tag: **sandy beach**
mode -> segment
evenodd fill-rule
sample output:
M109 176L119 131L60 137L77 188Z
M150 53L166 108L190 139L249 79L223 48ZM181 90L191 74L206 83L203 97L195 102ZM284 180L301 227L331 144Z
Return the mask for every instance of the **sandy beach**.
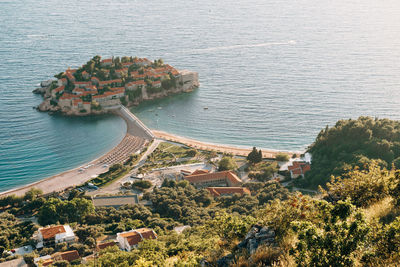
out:
M88 163L73 169L50 177L30 184L0 193L0 197L14 194L18 196L24 195L29 189L33 187L41 189L45 194L53 192L58 192L70 187L76 186L84 183L94 177L108 170L109 166L116 163L122 163L132 154L143 148L147 142L145 141L150 139L149 135L154 135L155 138L181 143L196 149L222 152L223 153L229 153L240 156L246 156L250 152L252 148L238 147L226 145L208 143L156 130L150 130L132 114L128 113L124 113L119 110L115 113L123 118L127 124L127 132L124 138L118 145L102 156ZM281 151L268 150L262 150L264 158L273 158ZM301 152L285 152L290 155Z
M224 153L229 153L240 156L247 156L252 149L252 147L247 148L243 147L237 147L229 145L216 144L204 142L184 137L157 130L152 130L153 134L158 138L170 141L181 143L194 148L202 150L216 151ZM283 151L273 150L262 150L263 156L265 158L274 158L277 153L283 152ZM295 152L284 151L291 156L295 153L302 153L304 152L294 151Z

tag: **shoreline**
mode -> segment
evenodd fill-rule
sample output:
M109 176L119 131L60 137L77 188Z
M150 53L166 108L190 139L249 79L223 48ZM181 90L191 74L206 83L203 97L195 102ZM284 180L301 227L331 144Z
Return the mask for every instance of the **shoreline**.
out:
M54 175L37 181L32 183L14 188L4 191L0 192L0 197L2 197L14 194L18 195L22 195L30 189L34 187L42 189L44 194L50 193L57 190L52 190L48 192L40 187L46 187L53 184L60 179L61 184L64 183L57 191L61 191L66 189L66 188L75 186L81 184L80 181L84 179L89 181L93 175L98 175L106 170L99 165L100 161L110 155L112 151L122 144L125 139L126 139L128 134L125 134L124 138L115 146L105 153L94 159L86 163L80 165L74 168ZM75 177L81 178L79 174L84 175L86 178L80 179L78 180L77 178L69 180L70 184L66 185L64 180L61 180L61 178L69 178L65 176L72 175ZM87 166L91 166L83 173L79 173L79 170ZM96 173L101 170L100 173L96 174ZM54 189L54 186L50 188ZM91 176L87 177L86 176Z
M230 145L205 142L190 138L181 136L158 130L152 130L153 133L157 138L179 143L201 150L216 151L224 153L231 153L238 156L246 156L252 151L252 147ZM294 154L300 154L305 152L303 151L289 151L269 149L261 148L257 148L262 150L263 158L274 158L276 154L281 153L287 153L290 157Z
M145 143L131 147L130 149L129 145L132 138L142 139L143 135L138 133L138 125L127 119L123 114L116 112L115 114L121 117L127 123L127 130L125 135L119 144L112 148L104 154L88 162L71 169L44 179L8 190L0 192L0 198L14 194L20 196L24 194L30 189L34 187L42 190L44 194L62 191L70 187L73 187L84 183L96 176L108 170L109 165L104 166L104 161L110 158L116 157L115 154L118 154L121 149L127 150L127 143L129 153L133 153L141 149ZM230 153L239 156L246 156L252 149L252 147L241 147L232 145L218 144L205 142L157 130L150 130L155 138L179 143L201 150L215 151L225 153ZM296 153L303 153L300 151L289 151L266 149L261 148L264 158L274 158L277 153L286 153L290 156ZM139 125L144 123L139 121ZM121 157L116 159L121 160ZM85 171L79 171L83 169Z

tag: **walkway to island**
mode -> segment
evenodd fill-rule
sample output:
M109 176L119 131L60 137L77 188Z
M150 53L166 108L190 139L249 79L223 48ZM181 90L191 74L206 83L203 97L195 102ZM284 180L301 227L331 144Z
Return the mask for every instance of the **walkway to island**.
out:
M123 140L113 149L101 157L79 167L53 176L25 186L0 193L0 197L14 194L18 196L25 194L29 189L33 187L41 189L45 193L58 192L70 187L76 186L82 184L96 176L108 170L109 166L116 163L122 163L128 159L130 155L135 153L144 148L148 142L157 139L173 141L184 144L197 149L215 151L226 153L230 153L241 156L246 156L251 150L251 148L244 148L232 146L207 143L188 138L182 137L164 132L154 130L152 131L148 128L134 115L125 106L115 106L106 108L111 112L123 118L127 124L127 132ZM279 151L263 150L263 157L268 158L274 158ZM286 152L290 155L302 152Z
M28 185L0 193L0 197L14 194L18 196L24 195L29 189L33 187L41 189L45 193L58 192L70 187L82 184L96 176L104 172L106 172L111 165L117 163L122 163L128 159L130 155L135 153L144 148L149 141L153 140L154 136L148 128L135 116L126 108L121 106L111 107L110 111L123 118L127 124L127 132L124 138L118 145L101 157L74 169L50 177Z

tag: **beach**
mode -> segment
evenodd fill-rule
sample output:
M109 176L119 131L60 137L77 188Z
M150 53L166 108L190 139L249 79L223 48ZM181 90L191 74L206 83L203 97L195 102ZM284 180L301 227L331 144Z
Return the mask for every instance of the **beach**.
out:
M181 143L196 149L228 153L239 156L247 156L252 148L241 147L203 142L197 140L176 135L161 131L148 129L138 118L123 107L114 111L115 114L123 118L127 124L127 133L121 142L115 147L100 157L90 162L73 169L18 188L13 189L0 193L0 197L14 194L18 196L22 196L30 189L34 187L42 190L44 194L63 191L68 188L83 184L94 177L107 171L112 164L122 163L132 154L137 152L145 147L149 140L154 138L157 139ZM271 150L267 150L263 149L263 158L274 158L276 154L283 151ZM291 156L294 153L301 153L284 151Z
M193 139L180 136L157 130L152 130L153 133L157 138L175 142L181 143L193 148L203 150L214 151L218 152L227 153L239 156L247 156L252 150L252 148L232 146L230 145L216 144L205 142L200 141ZM262 149L262 153L264 158L274 158L276 154L282 152L287 153L290 157L294 154L304 153L304 151L282 151L266 149Z

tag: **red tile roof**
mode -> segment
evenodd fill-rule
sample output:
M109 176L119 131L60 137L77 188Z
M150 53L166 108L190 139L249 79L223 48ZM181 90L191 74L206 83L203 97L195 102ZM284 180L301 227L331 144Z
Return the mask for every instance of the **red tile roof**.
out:
M112 59L111 58L109 59L104 59L100 62L103 63L112 63Z
M89 85L92 83L88 81L83 81L85 82L74 82L75 85Z
M63 91L65 88L65 87L63 84L62 86L55 88L53 91L57 92L55 93Z
M312 168L311 167L309 163L301 161L293 161L291 166L288 166L288 170L292 172L293 175L303 175L308 171Z
M113 241L108 242L99 244L97 245L99 246L97 246L99 250L101 250L111 246L115 246L117 244Z
M78 97L77 96L72 94L66 93L64 93L60 98L60 100L70 99L74 99Z
M121 64L124 66L130 66L134 63L132 62L126 62Z
M246 194L250 195L251 193L249 189L248 188L240 187L208 187L206 188L213 196L228 195L238 194L242 195Z
M73 251L68 251L60 253L60 257L64 260L71 262L72 261L80 258L79 255L78 251L76 250L71 250Z
M126 238L130 246L136 245L140 242L145 239L155 239L158 237L152 229L145 228L141 228L133 231L120 234L121 237Z
M196 170L192 173L190 174L192 175L205 174L210 172L207 170L199 169L197 170Z
M100 80L99 85L105 85L113 83L122 83L122 80L120 79L114 79L116 80L101 81Z
M55 238L56 234L58 234L66 232L64 227L63 225L60 225L56 226L45 228L39 230L41 233L43 237L43 239L48 239Z
M185 177L188 181L195 184L204 182L218 180L225 179L228 185L229 184L234 186L236 185L240 185L242 182L237 175L230 171L221 171L223 172L207 173L208 174L190 175Z

